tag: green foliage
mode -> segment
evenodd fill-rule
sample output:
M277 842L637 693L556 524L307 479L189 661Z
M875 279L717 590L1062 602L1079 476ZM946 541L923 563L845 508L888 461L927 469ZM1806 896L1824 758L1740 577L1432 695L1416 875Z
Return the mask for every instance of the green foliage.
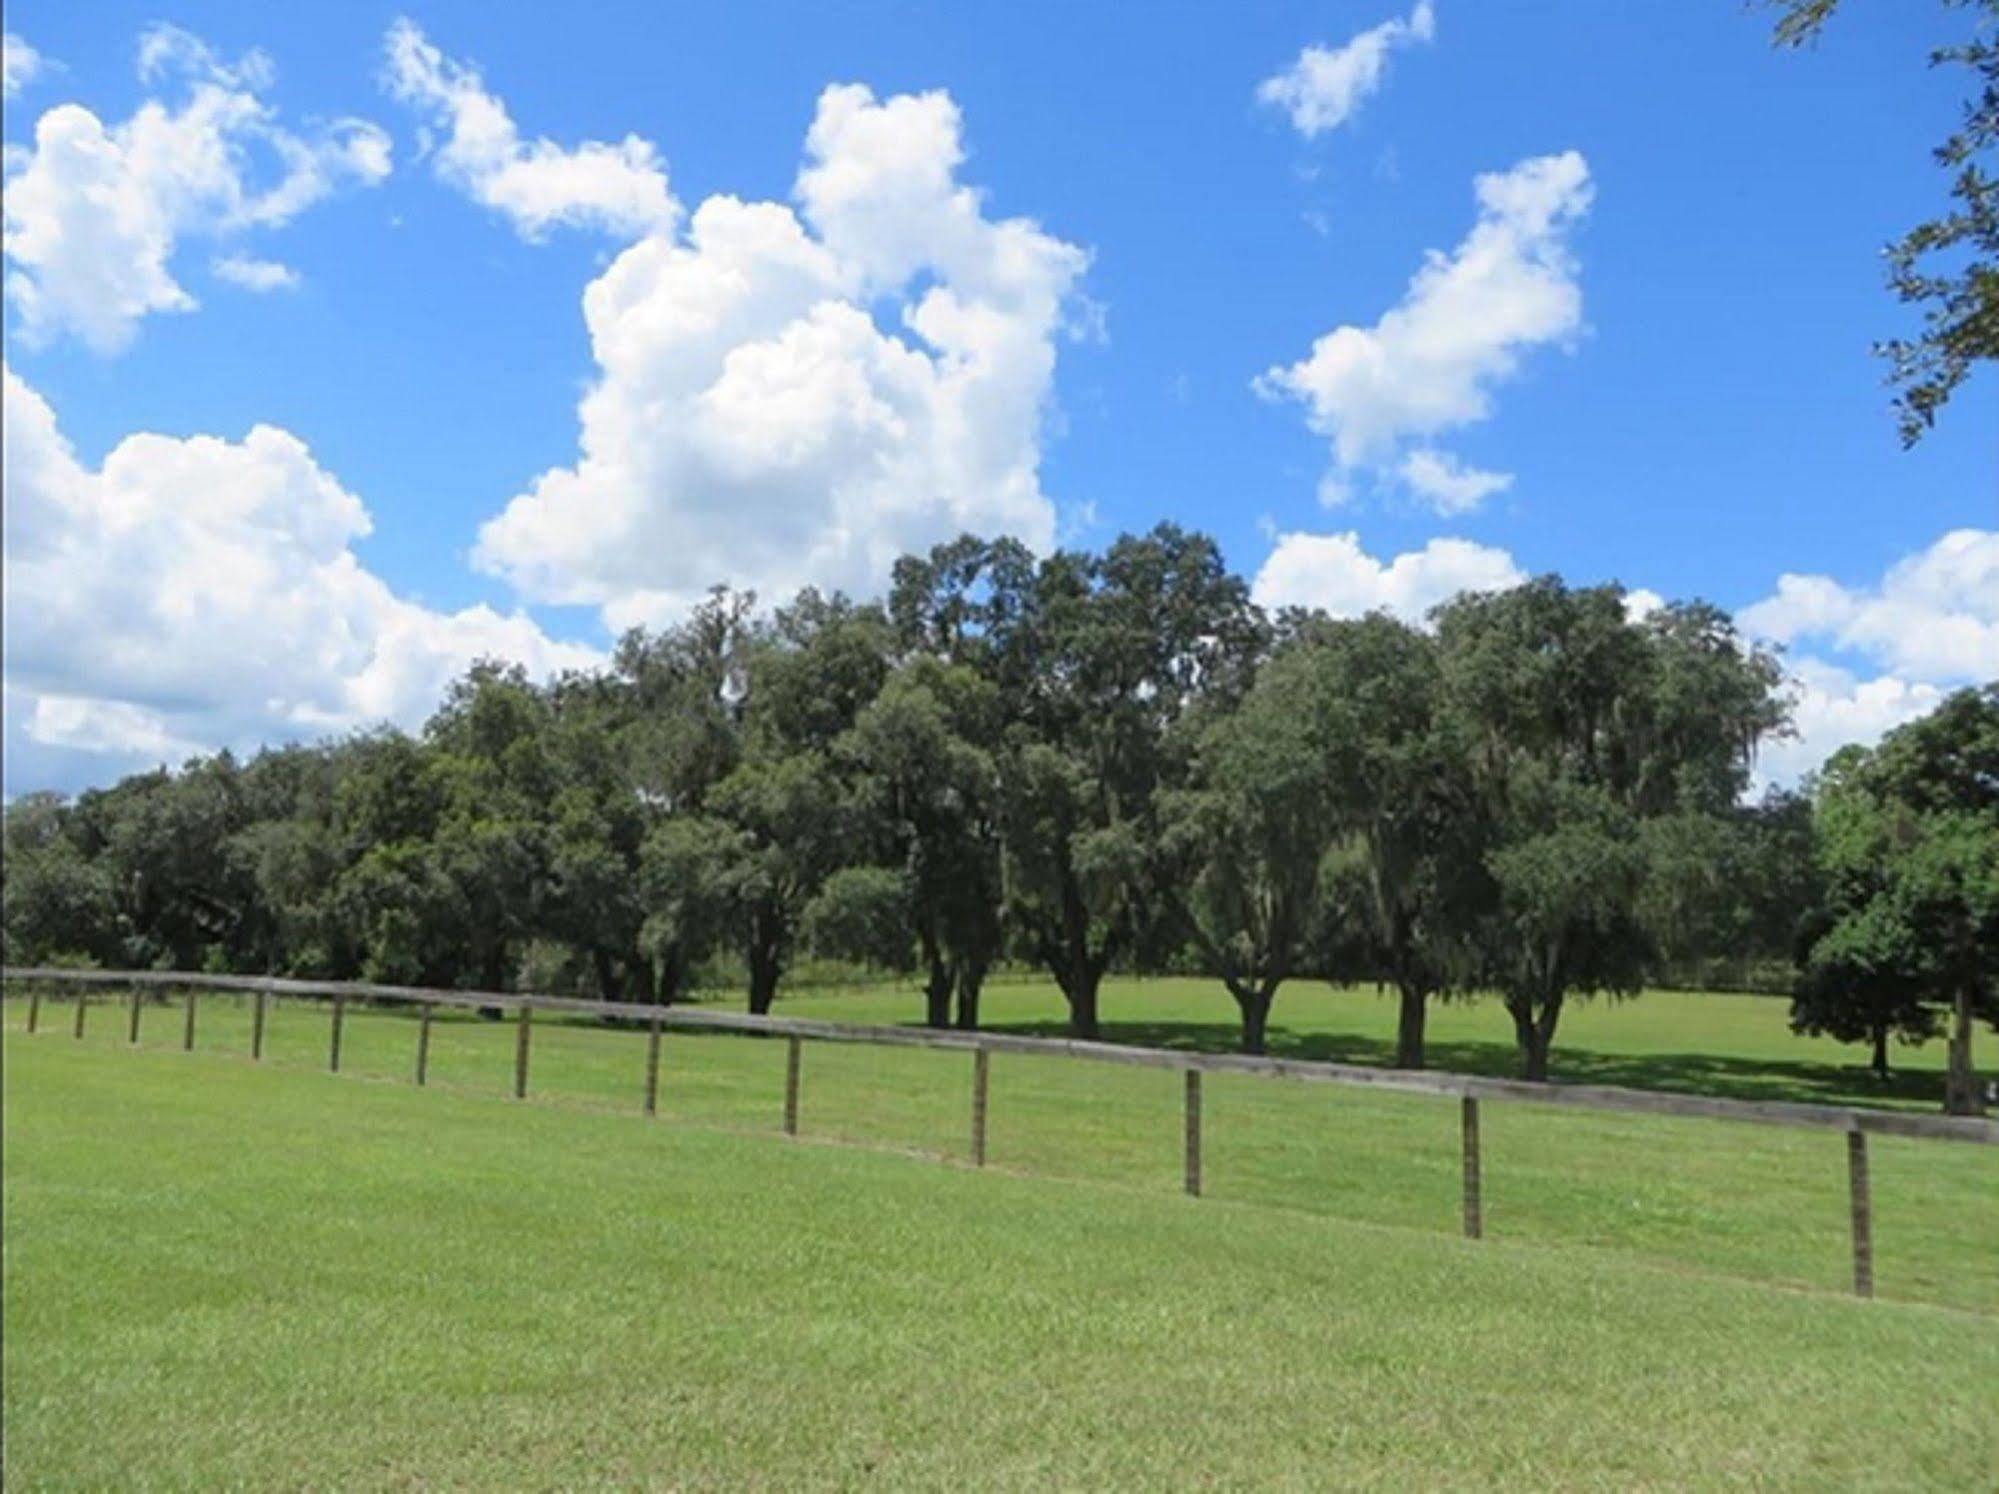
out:
M1896 729L1874 750L1848 749L1832 761L1818 786L1816 808L1823 895L1806 942L1793 1019L1799 1030L1873 1042L1876 1070L1885 1075L1887 1036L1917 1043L1938 1033L1946 1007L1953 1023L1949 1108L1972 1111L1981 1105L1969 1059L1973 1016L1999 1024L1999 684L1956 692L1930 716Z
M839 870L826 879L805 910L801 924L806 945L818 954L899 973L913 968L912 945L909 938L911 890L902 873L881 867L850 867Z
M1476 792L1475 818L1490 881L1483 910L1468 919L1479 975L1499 990L1514 1021L1527 1078L1544 1078L1553 1033L1570 996L1634 994L1661 956L1661 933L1684 937L1691 926L1687 851L1727 833L1701 820L1728 816L1745 787L1756 741L1785 724L1775 660L1741 645L1726 615L1702 604L1663 608L1641 623L1629 619L1619 587L1573 589L1547 577L1508 592L1458 598L1436 612L1446 694Z
M1428 631L1387 617L1264 616L1208 537L1165 525L1088 554L965 538L899 562L883 606L808 591L766 616L744 595L718 590L673 628L621 638L606 669L534 683L518 667L479 662L453 684L420 734L381 729L324 745L203 758L64 800L30 794L5 810L7 957L353 978L504 992L524 980L623 1002L672 1002L706 979L745 984L751 1010L768 1011L803 953L916 974L928 1022L977 1026L988 972L1010 960L1047 971L1079 1036L1099 1033L1099 989L1116 972L1182 970L1216 974L1238 1006L1245 1046L1262 1046L1278 989L1300 975L1385 984L1401 1003L1395 1062L1422 1065L1428 1008L1437 998L1500 995L1529 1074L1540 1078L1566 1005L1716 962L1787 959L1809 908L1811 961L1797 991L1799 1027L1844 1035L1929 1036L1953 984L1985 1010L1994 884L1989 694L1953 701L1928 725L1830 769L1819 796L1744 801L1755 744L1785 724L1775 661L1743 645L1724 614L1697 602L1630 619L1618 587L1570 588L1553 578L1444 605Z

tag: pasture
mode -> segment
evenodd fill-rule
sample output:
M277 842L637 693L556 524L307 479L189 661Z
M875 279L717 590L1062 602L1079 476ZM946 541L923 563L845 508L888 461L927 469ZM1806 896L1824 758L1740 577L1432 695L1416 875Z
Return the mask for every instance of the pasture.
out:
M993 1056L987 1169L968 1168L966 1054L807 1044L798 1145L780 1137L784 1043L672 1031L665 1040L657 1119L642 1117L643 1034L537 1018L528 1103L512 1101L514 1024L439 1015L426 1090L411 1085L416 1020L401 1010L349 1008L339 1076L326 1074L328 1011L318 1002L273 1003L262 1065L248 1061L248 1002L203 994L193 1054L183 1053L184 997L146 1001L135 1052L122 999L101 993L77 1042L71 998L46 999L34 1038L12 998L6 1014L6 1470L10 1487L253 1484L768 1484L1136 1482L1718 1484L1977 1486L1999 1454L1999 1148L1873 1137L1877 1301L1849 1299L1844 1156L1837 1134L1488 1103L1484 1115L1486 1240L1457 1238L1458 1117L1438 1099L1209 1074L1204 1197L1182 1198L1177 1075L1037 1056ZM1578 1014L1559 1071L1783 1098L1828 1099L1868 1082L1845 1051L1789 1037L1780 1001L1660 995ZM1225 1048L1227 1004L1201 982L1146 981L1108 991L1109 1037ZM1302 986L1272 1035L1277 1050L1362 1061L1393 1032L1387 1001ZM1438 1064L1504 1074L1508 1055L1493 1009L1442 1008L1431 1024ZM785 1014L906 1021L912 994L880 988L796 997ZM1060 1016L1046 987L1010 982L988 992L987 1025L1031 1030Z

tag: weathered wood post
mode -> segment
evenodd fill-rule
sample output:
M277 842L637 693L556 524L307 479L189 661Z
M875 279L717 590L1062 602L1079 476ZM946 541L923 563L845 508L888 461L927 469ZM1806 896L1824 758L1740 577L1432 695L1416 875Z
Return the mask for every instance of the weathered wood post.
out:
M142 989L134 985L130 994L128 1025L128 1043L135 1045L139 1044L142 1006Z
M87 1007L87 990L79 986L77 993L77 1001L73 1027L73 1038L78 1039L84 1038Z
M1463 1197L1463 1231L1466 1237L1474 1240L1482 1238L1481 1166L1478 1101L1467 1094L1461 1098Z
M802 1050L802 1038L792 1034L788 1039L783 1122L784 1135L795 1137L798 1133L799 1091Z
M420 1087L426 1085L433 1012L433 1004L427 1001L420 1003L420 1016L415 1065L415 1084Z
M345 1000L344 995L336 994L333 1001L331 1019L329 1057L329 1072L339 1072L341 1054L342 1032L344 1020Z
M190 1052L194 1050L195 1042L198 996L198 992L191 988L187 992L183 1034L183 1051Z
M527 1095L532 1009L526 1002L522 1002L518 1009L514 1083L514 1098L523 1100Z
M1856 1129L1847 1132L1854 1290L1859 1297L1871 1298L1873 1294L1873 1267L1871 1233L1871 1198L1865 1133Z
M26 1031L31 1034L37 1031L41 998L40 986L31 981L29 991L29 1002L26 1026Z
M261 1061L264 1040L267 993L260 989L253 994L252 1011L251 1056L254 1061Z
M662 1035L662 1025L659 1017L653 1016L649 1026L644 1084L643 1113L649 1117L656 1116Z
M1189 1068L1184 1077L1185 1162L1184 1167L1184 1187L1188 1196L1199 1197L1201 1193L1201 1076L1199 1069Z
M971 1121L971 1156L974 1167L984 1167L986 1163L989 1071L989 1051L982 1047L974 1051Z

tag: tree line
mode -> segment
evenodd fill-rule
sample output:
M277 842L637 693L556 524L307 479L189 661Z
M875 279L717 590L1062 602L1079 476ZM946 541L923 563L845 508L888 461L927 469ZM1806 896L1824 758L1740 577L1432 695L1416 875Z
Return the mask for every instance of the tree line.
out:
M1553 577L1445 602L1420 628L1379 613L1356 619L1257 608L1210 538L1166 524L1092 553L965 538L900 561L880 604L806 592L765 615L748 595L719 589L678 625L623 636L606 667L533 683L517 667L482 662L453 684L426 727L200 759L77 795L26 794L5 809L7 959L316 976L496 991L525 987L655 1004L682 999L719 960L764 1013L806 952L913 975L931 1025L977 1026L986 977L1008 960L1042 968L1060 990L1077 1036L1098 1035L1100 985L1111 971L1199 970L1217 977L1237 1006L1244 1050L1261 1052L1281 987L1299 978L1381 982L1399 1001L1397 1064L1423 1066L1425 1015L1438 999L1496 997L1513 1020L1523 1075L1544 1079L1562 1011L1577 999L1630 995L1663 972L1718 954L1800 961L1794 1025L1872 1044L1883 1072L1889 1035L1920 1042L1953 1013L1954 1103L1969 1103L1969 1021L1999 1016L1999 685L1966 693L1871 753L1848 749L1807 792L1745 798L1757 743L1787 728L1781 669L1714 607L1691 601L1633 617L1618 586L1572 587Z

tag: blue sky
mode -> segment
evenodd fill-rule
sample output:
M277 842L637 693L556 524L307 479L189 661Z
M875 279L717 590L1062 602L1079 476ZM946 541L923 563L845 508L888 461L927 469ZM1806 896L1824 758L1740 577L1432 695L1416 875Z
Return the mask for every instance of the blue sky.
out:
M1961 80L1922 61L1963 17L1931 5L1851 0L1815 50L1773 52L1766 18L1729 1L1166 6L892 4L530 7L19 4L8 7L6 791L81 786L190 750L335 731L383 715L412 725L471 653L510 652L539 670L585 661L628 621L667 622L703 584L871 586L894 549L972 526L1087 544L1168 518L1213 532L1266 600L1419 611L1451 590L1549 570L1727 606L1794 660L1802 737L1766 759L1781 778L1999 668L1999 433L1990 371L1975 377L1915 451L1900 450L1870 340L1908 327L1880 281L1880 245L1943 202L1928 152L1956 119Z

